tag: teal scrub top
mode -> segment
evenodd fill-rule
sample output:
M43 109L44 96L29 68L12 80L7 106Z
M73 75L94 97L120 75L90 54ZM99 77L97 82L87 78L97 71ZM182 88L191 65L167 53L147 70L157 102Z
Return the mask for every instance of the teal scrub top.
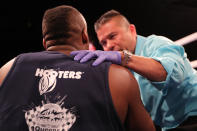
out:
M153 82L134 72L133 73L138 82L140 89L142 102L154 121L157 125L161 126L163 131L176 127L190 116L197 115L197 74L196 70L192 68L183 47L175 44L174 42L165 37L161 36L152 35L145 37L138 35L137 38L137 43L135 51L135 55L147 57L154 59L160 62L163 66L167 72L167 77L165 81L157 82Z

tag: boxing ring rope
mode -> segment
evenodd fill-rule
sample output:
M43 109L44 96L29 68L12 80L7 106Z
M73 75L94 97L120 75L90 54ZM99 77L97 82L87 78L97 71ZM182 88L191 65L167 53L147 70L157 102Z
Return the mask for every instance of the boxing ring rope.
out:
M190 43L197 40L197 32L196 32L194 33L193 33L180 39L175 41L176 44L181 45L182 45L182 46Z
M197 60L192 61L190 62L193 68L197 68Z
M185 45L189 44L194 41L197 41L197 32L196 32L194 33L193 33L180 39L175 41L176 44L184 46ZM193 60L195 61L191 61L191 64L193 68L197 68L197 60Z

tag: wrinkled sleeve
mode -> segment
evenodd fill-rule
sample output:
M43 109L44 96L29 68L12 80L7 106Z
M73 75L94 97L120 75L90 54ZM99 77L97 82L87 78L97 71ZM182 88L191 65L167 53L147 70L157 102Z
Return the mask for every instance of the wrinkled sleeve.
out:
M184 59L183 61L184 54L185 52L183 47L178 45L175 45L172 41L164 40L155 40L149 47L150 52L152 52L149 57L154 59L162 64L165 69L167 73L167 76L165 81L159 82L152 82L153 85L160 90L162 90L164 96L165 95L166 95L169 87L177 86L183 81L184 77Z

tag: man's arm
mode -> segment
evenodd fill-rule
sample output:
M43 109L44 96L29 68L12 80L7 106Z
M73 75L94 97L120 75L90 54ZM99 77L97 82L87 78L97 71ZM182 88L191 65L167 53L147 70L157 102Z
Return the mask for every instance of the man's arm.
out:
M0 87L2 83L5 78L10 70L15 60L15 58L14 58L8 62L3 66L0 68Z
M165 81L166 79L167 73L161 63L151 58L133 55L131 56L133 57L128 59L128 63L125 65L124 63L124 66L128 67L129 68L148 79L152 81L157 82ZM75 60L79 61L82 63L83 63L93 58L97 58L93 64L93 66L97 66L98 65L104 61L110 61L115 64L123 65L123 62L125 58L124 53L121 51L98 51L100 50L94 51L83 50L81 51L73 51L71 54L71 56L75 56L74 59Z
M153 122L151 118L145 109L140 97L140 93L139 88L137 82L134 77L130 72L130 71L125 68L118 65L114 65L112 64L109 70L109 85L114 105L118 114L120 119L125 126L126 124L126 128L128 131L132 130L143 131L147 130L148 131L154 131L155 129Z
M131 69L135 72L143 76L149 80L156 82L165 81L167 76L167 72L166 71L160 62L157 61L151 58L141 56L133 55L132 55L130 59L129 57L127 64L124 64L124 66ZM120 52L121 56L121 61L123 62L125 58L123 57L125 57L123 52Z

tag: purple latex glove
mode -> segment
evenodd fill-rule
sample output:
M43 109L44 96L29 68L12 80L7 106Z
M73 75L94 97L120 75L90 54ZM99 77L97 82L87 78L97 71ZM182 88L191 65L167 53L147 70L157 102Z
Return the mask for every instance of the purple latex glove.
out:
M104 51L98 50L94 51L86 50L82 50L80 51L72 51L70 55L73 56L74 56L74 60L79 61L81 62L79 63L83 63L88 61L93 58L97 58L96 59L93 63L93 64L91 65L96 66L100 64L105 61L110 61L115 64L121 64L121 54L117 51Z

